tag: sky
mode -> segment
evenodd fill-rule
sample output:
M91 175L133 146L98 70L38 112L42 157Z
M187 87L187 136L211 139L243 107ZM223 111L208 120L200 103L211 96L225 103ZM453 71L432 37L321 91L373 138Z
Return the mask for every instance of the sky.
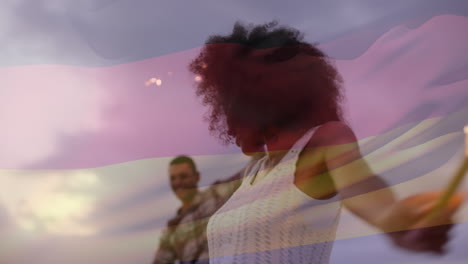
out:
M378 33L363 39L349 50L340 49L329 55L349 58L354 57L366 50L376 37L396 25L403 23L415 26L436 15L449 14L465 15L468 11L464 0L456 0L438 1L434 0L388 1L379 0L293 1L287 3L283 1L222 1L204 0L191 3L176 1L86 0L82 1L62 0L43 0L37 1L7 0L2 2L2 27L0 31L2 42L0 57L1 65L56 64L91 66L113 65L175 53L203 45L208 35L219 32L228 32L235 21L239 20L251 23L262 23L276 19L306 32L309 40L321 42L335 39L352 31L377 31Z
M275 20L303 31L307 41L316 42L333 59L344 80L345 98L344 107L346 119L361 141L363 152L374 170L395 186L401 197L443 186L447 179L439 176L453 173L462 155L463 143L462 127L468 122L468 51L468 4L464 1L399 0L391 1L268 1L183 1L79 0L4 0L0 5L0 167L0 232L6 239L0 240L0 263L113 263L150 262L156 248L158 234L168 218L173 215L178 205L167 185L167 164L171 157L182 153L194 155L202 174L202 185L230 176L243 167L247 160L236 147L222 145L209 131L203 117L207 110L195 96L193 86L198 80L187 71L187 65L195 56L210 34L228 34L235 22L262 23ZM382 263L462 263L468 256L462 249L467 243L468 225L458 225L451 253L441 259L433 256L407 254L391 247L384 237L345 212L341 222L337 241L333 251L332 263L344 263L351 258L369 264L375 256L382 256ZM459 214L460 223L466 222L468 215L465 208ZM355 254L364 247L374 254Z

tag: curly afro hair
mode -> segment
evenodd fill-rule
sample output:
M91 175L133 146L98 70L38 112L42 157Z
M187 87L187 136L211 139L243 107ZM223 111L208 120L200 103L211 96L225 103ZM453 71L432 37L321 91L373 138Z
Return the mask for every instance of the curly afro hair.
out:
M198 76L199 81L196 87L196 93L209 108L206 118L209 122L209 129L225 143L233 142L236 137L236 127L254 126L262 132L271 127L292 129L319 125L329 121L338 121L342 119L340 106L342 79L329 58L313 44L303 41L303 36L297 29L281 26L274 22L256 26L247 25L237 22L229 36L214 35L209 38L198 56L190 63L189 70Z

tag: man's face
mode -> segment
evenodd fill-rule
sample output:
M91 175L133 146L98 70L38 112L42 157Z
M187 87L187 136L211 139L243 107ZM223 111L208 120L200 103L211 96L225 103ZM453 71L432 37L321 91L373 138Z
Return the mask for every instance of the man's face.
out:
M178 164L170 165L169 170L170 184L173 191L178 198L183 202L187 201L193 198L194 195L197 191L197 185L199 180L199 176L198 172L195 172L188 163L182 163Z

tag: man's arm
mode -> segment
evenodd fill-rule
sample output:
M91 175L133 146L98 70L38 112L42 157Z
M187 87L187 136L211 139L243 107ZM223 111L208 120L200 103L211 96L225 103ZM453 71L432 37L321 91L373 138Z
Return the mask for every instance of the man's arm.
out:
M230 177L225 179L219 180L211 184L211 188L220 196L225 199L229 198L237 189L241 184L245 173L249 171L258 159L262 157L263 156L257 155L259 156L252 157L252 158L244 168L235 174Z
M173 263L177 260L177 256L175 251L169 240L170 234L169 230L166 230L161 233L161 236L158 250L157 251L154 260L151 264L162 264Z
M228 178L214 182L211 186L214 188L217 193L223 197L227 197L231 196L240 185L242 181L243 174L245 169L243 169L240 171Z

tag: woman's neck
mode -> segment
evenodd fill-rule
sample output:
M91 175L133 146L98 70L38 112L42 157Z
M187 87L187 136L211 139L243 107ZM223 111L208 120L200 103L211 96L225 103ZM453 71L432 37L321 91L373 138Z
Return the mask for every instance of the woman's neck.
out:
M284 156L294 145L308 130L308 128L301 128L303 129L287 130L277 130L275 134L266 140L266 153L269 165L273 166L279 162Z

